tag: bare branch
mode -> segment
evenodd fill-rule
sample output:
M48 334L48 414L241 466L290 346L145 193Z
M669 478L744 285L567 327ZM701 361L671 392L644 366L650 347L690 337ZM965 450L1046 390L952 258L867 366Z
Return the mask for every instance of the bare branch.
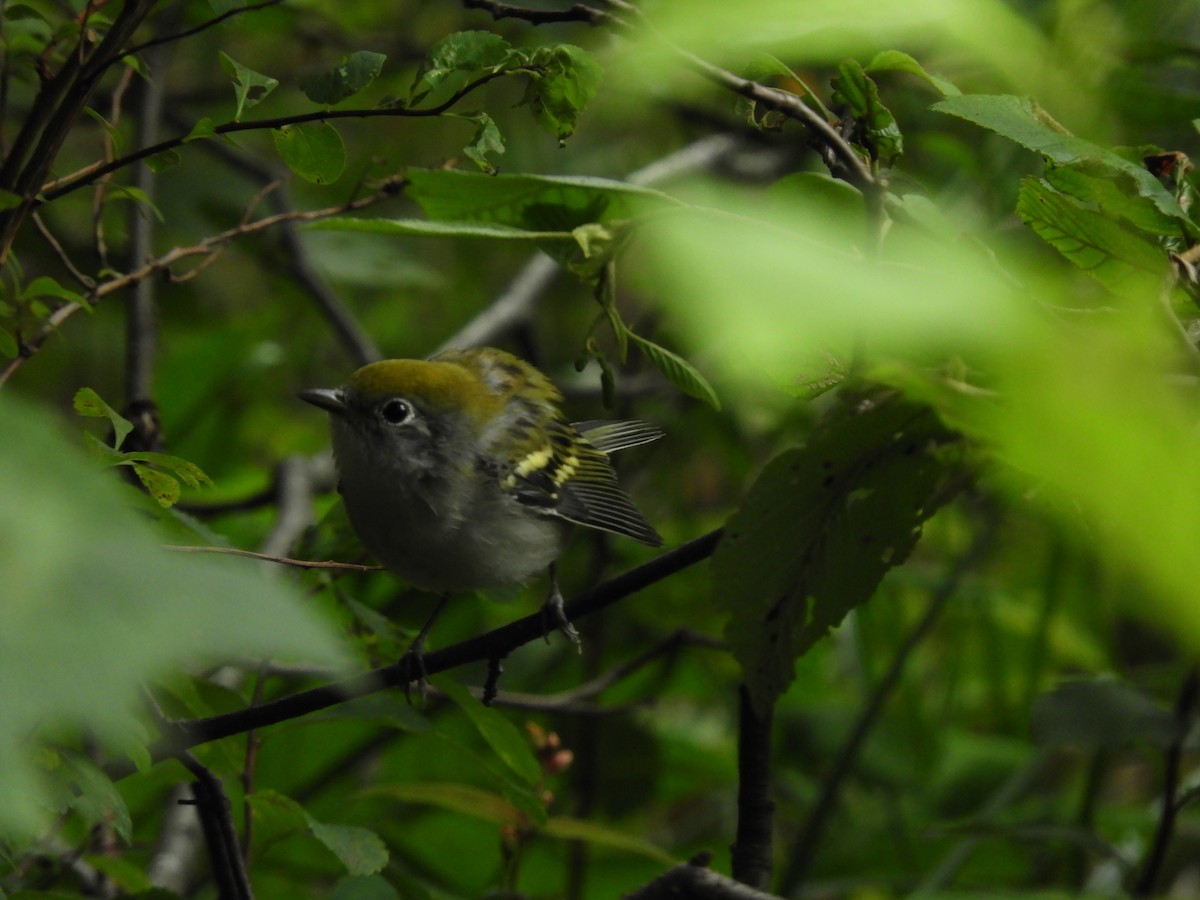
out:
M513 72L505 71L487 73L464 86L445 101L433 107L414 109L400 107L366 108L335 110L324 109L302 114L266 119L228 122L214 127L212 134L223 135L246 131L270 130L303 123L351 118L357 119L383 117L431 117L441 115L470 93L489 82ZM183 146L189 140L190 134L162 141L101 165L93 165L60 179L42 185L38 198L26 201L35 206L47 203L93 183L106 175L146 158Z
M239 237L260 232L285 222L313 221L362 209L394 196L403 185L403 178L396 178L387 182L374 193L337 206L315 210L283 212L267 216L252 222L242 224L207 238L192 246L175 248L135 270L98 285L87 299L89 303L94 303L113 293L124 289L159 272L167 270L180 260L210 254L213 249ZM4 384L27 359L35 354L65 320L85 306L81 303L74 302L65 304L54 311L36 334L23 342L18 356L7 363L0 371L0 387Z
M178 545L165 545L165 549L187 553L208 553L244 557L306 570L335 570L355 572L370 572L385 571L383 566L357 564L334 561L318 561L302 560L268 554L237 548Z
M509 18L521 19L535 25L559 23L579 22L594 26L611 23L614 17L603 11L577 2L566 10L539 10L526 8L492 0L462 0L463 6L468 9L477 9L489 13L494 20Z
M262 2L232 9L194 27L184 31L151 39L127 49L114 58L114 62L119 59L139 53L151 48L178 41L202 32L223 22L232 17L278 5L285 0L264 0Z

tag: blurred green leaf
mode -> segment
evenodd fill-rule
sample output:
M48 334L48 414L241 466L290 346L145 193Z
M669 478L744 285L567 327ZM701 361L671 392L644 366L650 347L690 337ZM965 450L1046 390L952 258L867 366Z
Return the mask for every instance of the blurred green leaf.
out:
M0 510L0 564L11 601L0 607L0 680L7 688L0 696L0 790L7 799L0 810L0 829L7 833L31 831L45 824L45 784L28 759L40 734L86 732L107 746L135 746L147 737L141 724L145 681L188 666L253 658L295 659L339 665L346 661L325 625L299 604L284 582L264 580L256 568L228 559L212 559L168 553L145 519L127 507L120 485L100 474L56 434L42 413L7 393L0 401L0 430L8 436L0 464L0 489L7 501Z

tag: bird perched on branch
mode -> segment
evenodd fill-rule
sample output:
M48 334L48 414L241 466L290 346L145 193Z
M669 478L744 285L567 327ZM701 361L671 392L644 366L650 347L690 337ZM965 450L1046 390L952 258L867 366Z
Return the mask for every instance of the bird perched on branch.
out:
M565 616L554 568L572 524L628 536L651 547L663 541L620 486L608 454L659 439L663 432L642 421L593 421L570 424L560 411L561 394L547 376L523 360L495 348L445 351L428 360L393 359L372 363L356 371L342 388L306 390L298 396L330 413L339 486L351 524L367 550L407 583L442 594L442 599L412 645L418 661L425 636L450 593L522 582L543 568L550 571L551 589L543 609L546 620L578 645L578 635Z

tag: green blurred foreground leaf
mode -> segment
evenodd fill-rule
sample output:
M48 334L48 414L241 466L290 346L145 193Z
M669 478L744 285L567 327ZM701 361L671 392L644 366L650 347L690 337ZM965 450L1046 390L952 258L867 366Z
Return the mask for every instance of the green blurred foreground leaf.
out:
M327 629L279 581L263 578L257 566L168 552L148 522L129 508L120 483L94 471L94 466L64 442L42 413L6 394L0 404L0 431L6 435L6 451L0 459L0 567L5 574L5 603L0 606L0 794L0 830L10 833L34 831L47 821L49 787L30 760L39 735L87 732L108 746L134 753L147 737L141 721L146 680L190 666L245 659L288 658L338 666L348 661Z

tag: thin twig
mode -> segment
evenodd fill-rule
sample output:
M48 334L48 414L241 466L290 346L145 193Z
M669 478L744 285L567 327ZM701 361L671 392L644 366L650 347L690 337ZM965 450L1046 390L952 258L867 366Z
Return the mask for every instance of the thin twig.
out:
M39 213L35 212L32 216L32 220L37 231L49 245L64 267L80 286L89 292L96 287L96 281L80 270L73 262L62 245L46 224Z
M184 259L210 253L213 248L233 239L262 231L284 222L312 221L362 209L395 195L403 183L401 179L394 179L383 186L375 193L338 206L306 211L290 211L267 216L250 223L240 225L209 237L190 247L177 247L132 272L116 277L97 286L88 298L89 303L94 303L113 293L164 270ZM58 308L50 315L36 334L23 341L20 355L8 362L0 371L0 387L6 382L25 360L34 355L65 320L85 306L81 303L69 302Z
M315 569L338 570L356 572L370 572L383 571L384 567L377 565L365 565L333 561L318 561L302 560L266 554L238 548L176 545L165 545L165 549L188 553L211 553L244 557L306 570Z
M209 29L223 22L232 17L278 5L285 0L263 0L263 2L239 7L230 10L189 29L176 33L148 40L140 44L134 45L123 51L114 58L114 62L122 58L140 53L148 49L184 39Z
M470 93L493 80L514 73L510 70L490 72L470 82L445 101L435 106L418 109L399 107L380 107L337 110L326 109L305 113L266 119L227 122L212 128L212 134L223 135L246 131L270 130L292 125L349 118L400 117L431 117L441 115ZM70 175L42 185L39 196L28 202L38 205L52 201L93 183L100 178L143 159L183 146L192 135L188 134L165 140L101 165L93 165Z

